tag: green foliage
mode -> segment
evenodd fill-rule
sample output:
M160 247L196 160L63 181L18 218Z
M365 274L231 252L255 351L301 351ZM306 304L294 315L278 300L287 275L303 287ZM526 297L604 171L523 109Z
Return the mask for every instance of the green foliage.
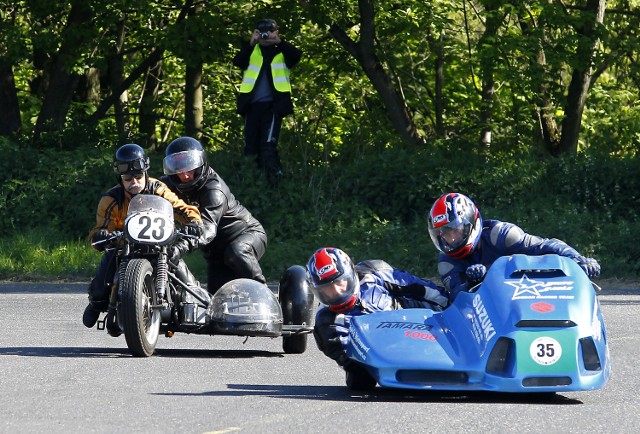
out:
M62 279L67 280L86 279L93 274L98 264L100 257L93 249L89 248L84 240L73 240L61 233L53 226L44 226L15 232L11 235L0 238L0 279L12 278L23 279Z
M478 202L484 215L517 222L532 233L562 238L603 260L605 274L639 273L634 261L640 254L627 240L638 230L638 150L640 146L640 120L637 86L640 69L637 15L624 13L638 2L609 1L605 23L598 30L601 41L593 66L599 75L591 85L583 116L578 156L541 160L535 113L548 103L555 121L561 124L572 67L585 67L579 48L586 41L577 31L588 16L579 9L562 7L558 2L478 2L473 7L454 1L425 2L418 0L374 1L376 39L372 49L403 100L419 133L428 140L422 149L411 149L399 141L383 102L355 58L329 35L330 25L339 25L356 44L360 39L360 13L357 2L330 0L320 2L278 1L212 1L197 4L204 8L176 24L183 2L138 0L92 1L92 26L71 28L72 36L64 33L72 4L39 0L0 1L0 61L12 66L22 118L22 133L15 144L0 137L0 183L1 274L31 275L33 267L50 270L40 252L60 252L82 240L92 225L99 195L116 181L109 165L117 143L113 112L96 124L83 123L96 108L75 97L61 130L44 133L36 143L30 140L43 100L53 60L65 37L82 42L73 45L75 63L64 68L79 74L91 67L101 70L101 99L109 96L107 66L117 44L119 25L125 25L123 65L125 78L148 56L152 47L163 50L161 83L154 111L159 146L152 154L152 175L161 175L162 146L183 132L185 64L203 62L204 136L212 162L236 195L265 225L271 242L262 263L272 279L291 263L302 263L316 247L330 243L344 248L358 258L378 256L426 275L433 274L434 253L424 230L424 216L433 200L445 191L462 191ZM285 118L279 145L286 176L278 189L271 189L252 161L243 158L242 118L235 113L235 100L242 73L230 64L242 41L247 41L257 18L276 18L284 38L303 50L303 59L291 72L295 113ZM128 88L130 140L145 145L137 130L145 76ZM482 99L483 67L490 68L495 85L491 120L481 118L487 101ZM494 138L490 148L477 148L481 120L490 123ZM436 106L441 106L445 131L435 140ZM495 34L485 34L487 18L503 18ZM89 249L89 260L69 248L65 251L91 263L100 257ZM198 254L189 257L197 273L203 266ZM42 244L40 234L52 234L57 241ZM442 78L442 95L436 95L436 78ZM436 60L441 60L442 76L437 76Z
M637 277L640 273L640 247L630 242L640 228L640 197L634 192L640 189L640 164L637 159L585 156L569 159L537 159L529 154L506 153L491 158L470 148L463 158L449 149L450 141L435 143L431 152L410 152L390 149L364 156L355 161L336 158L328 165L304 165L285 159L286 175L277 188L272 188L252 160L240 157L238 150L210 152L209 161L229 185L235 196L263 223L269 238L267 251L261 262L268 279L276 280L292 264L304 264L314 250L322 246L331 245L342 248L358 260L377 257L424 276L436 276L436 252L427 234L426 215L433 201L444 192L458 191L469 195L479 206L483 217L515 222L531 234L563 239L583 253L598 258L603 266L603 277ZM99 196L116 181L110 169L113 149L99 144L69 150L39 151L0 140L0 151L5 157L0 163L0 170L5 176L0 187L1 236L0 241L0 277L35 278L49 277L90 278L101 256L86 244L85 237L92 225ZM186 258L197 277L205 279L204 263L199 253L195 252ZM161 153L152 152L151 175L160 176Z

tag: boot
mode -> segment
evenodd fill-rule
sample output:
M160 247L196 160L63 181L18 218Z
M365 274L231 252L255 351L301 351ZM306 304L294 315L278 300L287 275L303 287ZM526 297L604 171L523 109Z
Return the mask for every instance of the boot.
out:
M89 328L93 328L98 320L101 313L99 309L96 309L92 303L89 303L85 309L83 315L83 323L85 327Z
M109 335L113 337L117 337L121 335L122 331L118 323L117 318L116 307L109 307L106 318L106 328Z

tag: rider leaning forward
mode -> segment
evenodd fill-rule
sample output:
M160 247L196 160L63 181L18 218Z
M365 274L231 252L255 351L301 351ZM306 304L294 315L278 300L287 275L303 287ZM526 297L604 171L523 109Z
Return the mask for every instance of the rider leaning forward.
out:
M448 304L448 300L442 288L433 283L396 268L381 260L367 260L354 265L350 257L340 249L327 247L318 249L310 258L307 265L310 286L317 300L324 305L317 311L314 329L314 336L319 349L326 355L348 371L351 364L343 347L348 341L348 332L352 317L376 312L408 308L426 308L441 312Z
M147 175L150 166L149 159L142 148L136 144L127 144L116 150L113 166L115 172L118 176L119 183L103 194L99 202L96 215L96 224L89 234L88 239L95 249L105 252L95 275L88 286L89 302L83 314L83 324L90 329L95 325L101 313L109 310L111 315L116 312L109 307L111 286L116 270L117 249L110 248L115 241L105 241L113 238L114 232L123 230L129 203L133 196L139 194L151 194L160 196L166 199L173 205L176 220L185 226L186 232L196 238L190 238L188 249L192 250L198 247L198 240L203 230L202 218L197 207L185 203L162 182ZM186 271L186 266L180 258L178 267Z
M494 220L483 220L477 207L467 196L457 193L446 193L434 202L428 217L428 230L435 247L439 250L438 269L442 281L452 301L459 292L468 290L483 280L488 269L498 257L516 254L537 255L554 254L571 258L578 263L589 277L599 277L601 267L595 259L582 256L578 251L563 241L554 238L548 239L526 233L515 224Z
M266 283L259 261L265 252L267 245L267 236L262 224L237 199L220 175L209 165L206 153L201 143L193 137L178 137L167 146L163 166L165 176L160 179L186 203L198 206L204 225L204 232L199 246L207 265L207 289L212 294L228 281L239 278L253 279L261 283ZM171 254L181 254L190 248L181 241L172 246Z

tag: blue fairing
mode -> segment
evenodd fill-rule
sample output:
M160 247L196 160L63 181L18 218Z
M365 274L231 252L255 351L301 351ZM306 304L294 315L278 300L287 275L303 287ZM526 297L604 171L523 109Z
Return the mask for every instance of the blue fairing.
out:
M580 267L571 259L555 255L532 256L514 255L497 259L476 292L458 294L452 305L442 312L420 309L410 309L380 312L352 318L346 350L351 359L360 363L381 386L417 389L458 390L482 390L512 392L555 392L599 389L605 385L610 375L610 364L605 325L593 285Z

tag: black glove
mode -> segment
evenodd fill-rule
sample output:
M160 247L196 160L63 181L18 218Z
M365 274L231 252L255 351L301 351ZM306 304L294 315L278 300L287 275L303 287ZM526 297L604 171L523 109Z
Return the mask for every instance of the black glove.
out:
M184 230L187 235L193 236L199 238L204 234L204 227L202 223L200 222L192 222L186 225L185 224Z
M465 272L466 276L470 283L478 283L482 281L487 271L486 267L481 264L475 264L468 267Z
M601 268L599 264L596 259L592 258L588 258L581 256L577 256L579 257L573 258L589 277L599 277L601 270Z
M104 251L111 243L105 241L114 235L105 229L101 229L93 234L92 241L92 245L99 251Z
M403 295L416 298L424 298L426 295L426 289L424 285L416 283L414 283L403 287L405 288L403 290Z
M170 247L168 251L168 258L170 262L176 266L178 265L180 260L182 256L190 251L189 244L186 240L180 240Z
M426 290L424 286L418 283L414 283L404 286L391 282L383 281L383 285L390 294L394 296L401 296L418 298L422 298L426 295Z

